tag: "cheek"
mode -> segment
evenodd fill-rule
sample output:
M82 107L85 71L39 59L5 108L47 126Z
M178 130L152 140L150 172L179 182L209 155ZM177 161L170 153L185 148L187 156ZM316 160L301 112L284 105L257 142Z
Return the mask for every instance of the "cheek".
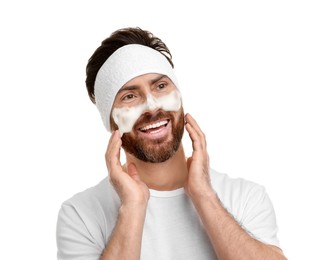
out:
M164 111L179 111L179 110L181 107L181 96L179 92L180 91L174 90L167 95L159 98L157 100L161 107Z
M185 123L185 116L183 107L181 107L181 109L176 113L178 113L176 117L177 126L179 127L183 127L184 129Z
M117 108L113 109L113 113L112 114L114 122L116 123L121 133L122 134L130 132L132 130L135 123L145 110L145 106L144 104L139 106L128 108Z

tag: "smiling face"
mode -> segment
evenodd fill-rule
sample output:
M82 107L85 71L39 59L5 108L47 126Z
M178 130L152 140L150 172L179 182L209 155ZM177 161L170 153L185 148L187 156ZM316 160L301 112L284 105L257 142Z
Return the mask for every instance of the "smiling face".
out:
M158 74L151 74L143 75L135 78L126 83L120 90L115 99L112 111L111 122L113 129L119 129L123 133L122 140L122 145L126 152L132 154L137 158L144 161L156 163L168 160L178 149L184 132L184 113L181 104L181 98L178 90L168 77Z

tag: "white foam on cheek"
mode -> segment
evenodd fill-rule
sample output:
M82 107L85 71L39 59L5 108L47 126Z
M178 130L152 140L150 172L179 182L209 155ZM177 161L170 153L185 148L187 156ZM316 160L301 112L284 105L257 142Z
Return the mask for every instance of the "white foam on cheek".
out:
M118 108L114 108L112 113L114 121L118 126L120 133L123 134L131 131L133 127L134 124L140 116L145 110L146 105L144 102L144 104L129 108L130 107Z
M161 108L166 111L178 111L181 107L181 96L179 91L175 90L169 94L165 96L163 96L157 99L157 100L161 105L160 109Z
M166 111L178 111L181 107L181 96L179 91L175 90L166 95L159 98L155 98L154 96L150 95L147 96L147 101L140 105L132 107L114 108L112 114L114 121L118 125L120 133L122 134L130 132L133 128L134 125L138 119L145 111L150 110L150 111L158 109L162 109Z

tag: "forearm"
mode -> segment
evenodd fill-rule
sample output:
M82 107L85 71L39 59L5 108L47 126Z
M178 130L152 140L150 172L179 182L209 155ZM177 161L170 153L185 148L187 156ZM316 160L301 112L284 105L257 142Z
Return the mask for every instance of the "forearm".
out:
M145 217L146 211L146 206L121 206L118 218L117 223L109 239L107 246L104 251L100 259L102 260L119 259L130 259L128 260L140 259L141 247L142 236Z
M246 259L251 259L255 260L260 259L286 259L283 255L280 249L276 248L273 246L266 245L253 238L242 228L222 205L214 192L210 192L204 195L192 197L193 202L197 210L207 232L216 253L220 259L237 259L241 260Z

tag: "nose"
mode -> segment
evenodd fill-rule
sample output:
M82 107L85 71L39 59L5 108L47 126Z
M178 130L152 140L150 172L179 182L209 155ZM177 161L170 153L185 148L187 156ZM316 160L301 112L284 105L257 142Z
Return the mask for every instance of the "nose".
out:
M146 109L150 111L151 111L161 108L161 104L160 103L153 95L149 94L147 96L146 105Z

